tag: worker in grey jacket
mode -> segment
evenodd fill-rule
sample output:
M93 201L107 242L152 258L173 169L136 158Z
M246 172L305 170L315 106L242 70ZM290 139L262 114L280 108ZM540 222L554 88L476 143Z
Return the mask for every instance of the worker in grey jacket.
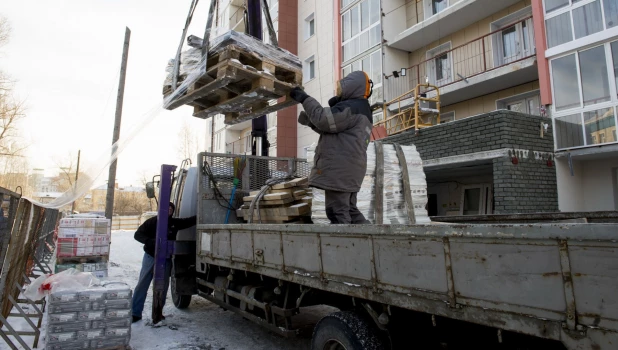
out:
M307 95L301 88L296 87L289 93L292 98L302 104L305 111L301 112L298 120L300 124L310 127L320 135L315 152L314 164L309 179L310 186L325 190L325 201L326 213L332 224L362 224L369 223L357 208L357 195L366 172L367 162L366 152L370 139L372 127L372 116L368 99L371 94L373 84L366 73L362 71L354 71L337 83L337 96L333 97L329 102L330 107L322 107L316 99Z

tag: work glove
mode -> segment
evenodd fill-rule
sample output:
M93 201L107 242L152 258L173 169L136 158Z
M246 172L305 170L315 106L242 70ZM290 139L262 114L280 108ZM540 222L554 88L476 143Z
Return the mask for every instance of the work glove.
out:
M298 117L298 122L302 125L308 126L309 124L309 118L306 112L305 111L301 111Z
M329 99L328 103L331 108L341 101L341 97L337 96L335 96L330 99Z
M289 94L291 98L300 103L303 103L305 99L309 97L310 96L306 94L303 89L297 86L291 90Z

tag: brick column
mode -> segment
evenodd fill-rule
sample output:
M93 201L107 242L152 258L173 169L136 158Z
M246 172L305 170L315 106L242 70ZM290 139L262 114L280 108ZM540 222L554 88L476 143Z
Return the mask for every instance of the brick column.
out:
M298 15L298 5L297 1L280 1L278 19L279 23L278 28L278 39L280 47L285 49L296 55L298 54L298 30L299 26ZM277 112L277 157L296 157L297 153L297 107L293 106Z

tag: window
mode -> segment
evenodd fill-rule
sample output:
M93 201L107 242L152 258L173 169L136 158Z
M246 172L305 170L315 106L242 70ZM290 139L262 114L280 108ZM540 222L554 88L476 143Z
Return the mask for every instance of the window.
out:
M580 102L577 72L577 64L575 54L573 54L560 58L551 61L552 74L553 78L554 106L556 111L568 109L575 107L580 106Z
M611 52L613 59L612 63L613 61L614 79L617 92L618 90L618 42L614 42L612 43L611 44Z
M547 43L549 48L568 42L573 40L570 13L566 13L546 20Z
M342 14L342 50L343 62L347 62L359 55L381 43L380 8L380 4L379 0L364 0L351 7Z
M450 83L452 80L452 66L451 53L449 51L451 47L451 42L439 46L427 52L427 57L430 61L427 61L427 70L429 73L429 77L430 83L435 85L440 86Z
M584 120L586 139L586 145L601 144L608 142L614 142L615 140L611 132L611 131L615 131L616 124L615 126L614 108L607 108L588 112L584 112Z
M600 46L588 50L579 52L579 63L581 71L581 85L583 93L584 106L586 106L610 100L610 96L605 51L605 46Z
M305 82L309 81L315 78L315 73L316 75L315 68L315 56L313 55L311 56L305 60L304 65L304 70L303 74Z
M573 19L575 35L575 39L576 39L596 33L603 30L603 23L601 11L601 7L599 1L596 1L573 10Z
M455 119L455 112L453 111L449 112L440 114L440 124L441 124L454 121Z
M528 114L533 115L540 115L540 94L538 90L530 92L521 94L497 101L497 109L504 109L516 112Z
M596 0L592 1L572 0L545 0L547 44L549 49L550 48L581 38L597 33L603 30L616 26L618 23L618 2L615 0Z
M583 146L584 144L582 128L581 114L576 114L555 118L555 131L556 145L557 149L569 148L574 147Z
M491 24L492 31L503 30L497 34L492 36L492 43L494 48L494 59L498 66L510 63L535 54L534 35L534 30L531 16L531 6L504 17L496 21Z
M545 9L546 13L556 10L569 5L569 0L545 0Z
M603 0L603 6L605 18L605 22L606 28L611 28L618 25L618 3L614 0Z
M315 21L314 14L309 15L305 20L305 40L315 35Z
M441 12L447 8L452 4L459 0L424 0L425 20Z
M467 185L462 187L460 202L460 215L484 215L493 213L492 207L493 202L492 185L490 184L480 184L476 185Z

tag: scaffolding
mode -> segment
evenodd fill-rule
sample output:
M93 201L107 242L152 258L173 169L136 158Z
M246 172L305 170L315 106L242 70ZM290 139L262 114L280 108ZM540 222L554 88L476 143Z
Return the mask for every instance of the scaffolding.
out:
M414 89L403 94L385 104L383 110L383 120L379 121L375 126L383 126L389 136L411 129L415 129L417 131L422 128L429 127L440 123L440 98L439 87L427 83L425 84L418 84ZM397 104L397 109L393 112L394 114L389 116L389 107ZM426 91L435 91L435 97L427 97ZM411 98L413 99L412 104L406 102ZM423 92L420 91L424 87Z

